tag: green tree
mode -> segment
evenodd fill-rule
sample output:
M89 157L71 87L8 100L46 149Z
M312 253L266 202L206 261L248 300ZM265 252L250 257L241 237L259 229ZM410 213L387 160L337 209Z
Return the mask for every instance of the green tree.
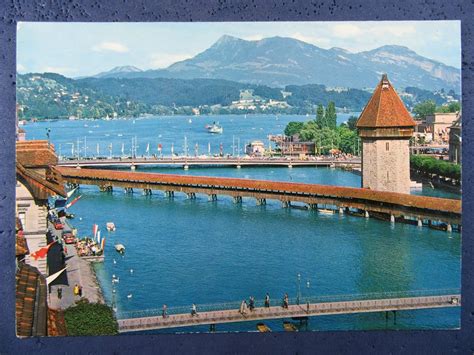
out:
M97 303L89 303L85 298L76 303L76 305L67 309L64 313L68 336L84 336L107 335L113 335L118 334L118 326L112 310L108 305Z
M429 115L433 115L435 113L436 109L436 103L432 100L427 100L414 106L413 111L415 114L417 118L421 118L425 117Z
M356 132L352 130L347 127L342 126L337 129L337 130L339 137L339 145L338 147L342 152L351 154L355 154L357 149L358 140L358 136Z
M325 125L321 127L327 127L333 129L335 129L337 125L337 117L335 107L335 103L332 101L330 101L326 109L325 114Z
M301 130L302 130L304 126L304 122L297 122L293 121L288 123L284 131L284 134L287 136L292 136L295 134L299 134Z
M320 128L326 126L325 121L324 108L322 104L319 104L317 107L316 122Z
M351 130L356 130L356 125L358 118L359 117L354 116L350 116L347 122L347 127Z

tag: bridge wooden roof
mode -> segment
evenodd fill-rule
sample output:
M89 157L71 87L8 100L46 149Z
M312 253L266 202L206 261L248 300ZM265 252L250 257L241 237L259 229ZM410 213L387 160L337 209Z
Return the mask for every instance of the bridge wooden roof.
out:
M326 185L269 181L232 178L197 176L187 176L171 174L163 174L93 169L81 169L58 167L64 179L73 178L79 178L108 181L122 181L133 183L168 184L177 186L182 185L200 185L222 187L280 191L311 194L329 197L363 199L372 201L439 211L457 214L461 214L461 200L421 196L389 192L385 192L366 189Z
M30 141L18 141L16 144L16 148L17 162L21 163L24 167L31 168L49 167L57 164L58 159L55 153L54 146L45 140L34 140Z
M385 74L384 73L372 96L362 112L356 124L357 128L382 128L405 127L415 127L416 124Z

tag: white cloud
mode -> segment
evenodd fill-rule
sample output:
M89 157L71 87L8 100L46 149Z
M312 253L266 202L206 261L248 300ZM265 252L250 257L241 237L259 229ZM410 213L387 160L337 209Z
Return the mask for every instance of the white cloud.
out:
M310 36L312 35L306 35L299 32L295 32L297 33L293 33L290 37L301 41L319 46L323 46L323 47L328 45L332 42L329 38Z
M242 37L242 39L249 41L256 41L260 40L264 38L264 36L260 34L255 34L251 35Z
M126 46L121 43L117 42L101 42L101 43L92 47L92 51L93 50L98 52L109 51L120 53L124 53L129 51L129 50Z
M336 24L332 29L332 32L335 37L342 38L350 38L357 37L361 35L363 31L362 30L358 25L356 25L349 23L344 23L340 24Z
M192 58L192 55L186 54L177 54L159 53L155 53L151 55L151 59L150 64L152 68L163 68L168 67L168 66L177 62Z

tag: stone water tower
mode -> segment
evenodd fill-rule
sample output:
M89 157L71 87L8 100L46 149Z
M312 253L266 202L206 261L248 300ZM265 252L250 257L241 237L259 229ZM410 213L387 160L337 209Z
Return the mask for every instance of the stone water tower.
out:
M385 74L384 74L358 120L356 126L362 142L362 187L374 190L404 193L410 194L410 162L409 141L413 134L416 124Z

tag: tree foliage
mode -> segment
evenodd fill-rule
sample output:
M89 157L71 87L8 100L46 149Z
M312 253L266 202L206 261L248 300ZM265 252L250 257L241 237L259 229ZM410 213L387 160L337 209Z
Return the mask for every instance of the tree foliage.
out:
M451 162L435 159L437 158L423 156L419 155L412 155L410 158L410 164L411 168L423 173L433 174L458 180L461 178L461 166L457 164Z
M436 109L436 103L432 100L428 100L423 102L422 102L414 106L413 111L415 114L417 118L423 118L427 116L432 115L435 113Z
M90 303L86 300L80 300L76 305L65 310L65 319L68 335L73 336L85 336L108 335L113 335L118 334L118 326L112 310L108 305L97 303Z
M288 123L284 131L284 134L287 136L292 136L296 134L299 134L302 129L304 125L304 122L295 122L293 121Z

